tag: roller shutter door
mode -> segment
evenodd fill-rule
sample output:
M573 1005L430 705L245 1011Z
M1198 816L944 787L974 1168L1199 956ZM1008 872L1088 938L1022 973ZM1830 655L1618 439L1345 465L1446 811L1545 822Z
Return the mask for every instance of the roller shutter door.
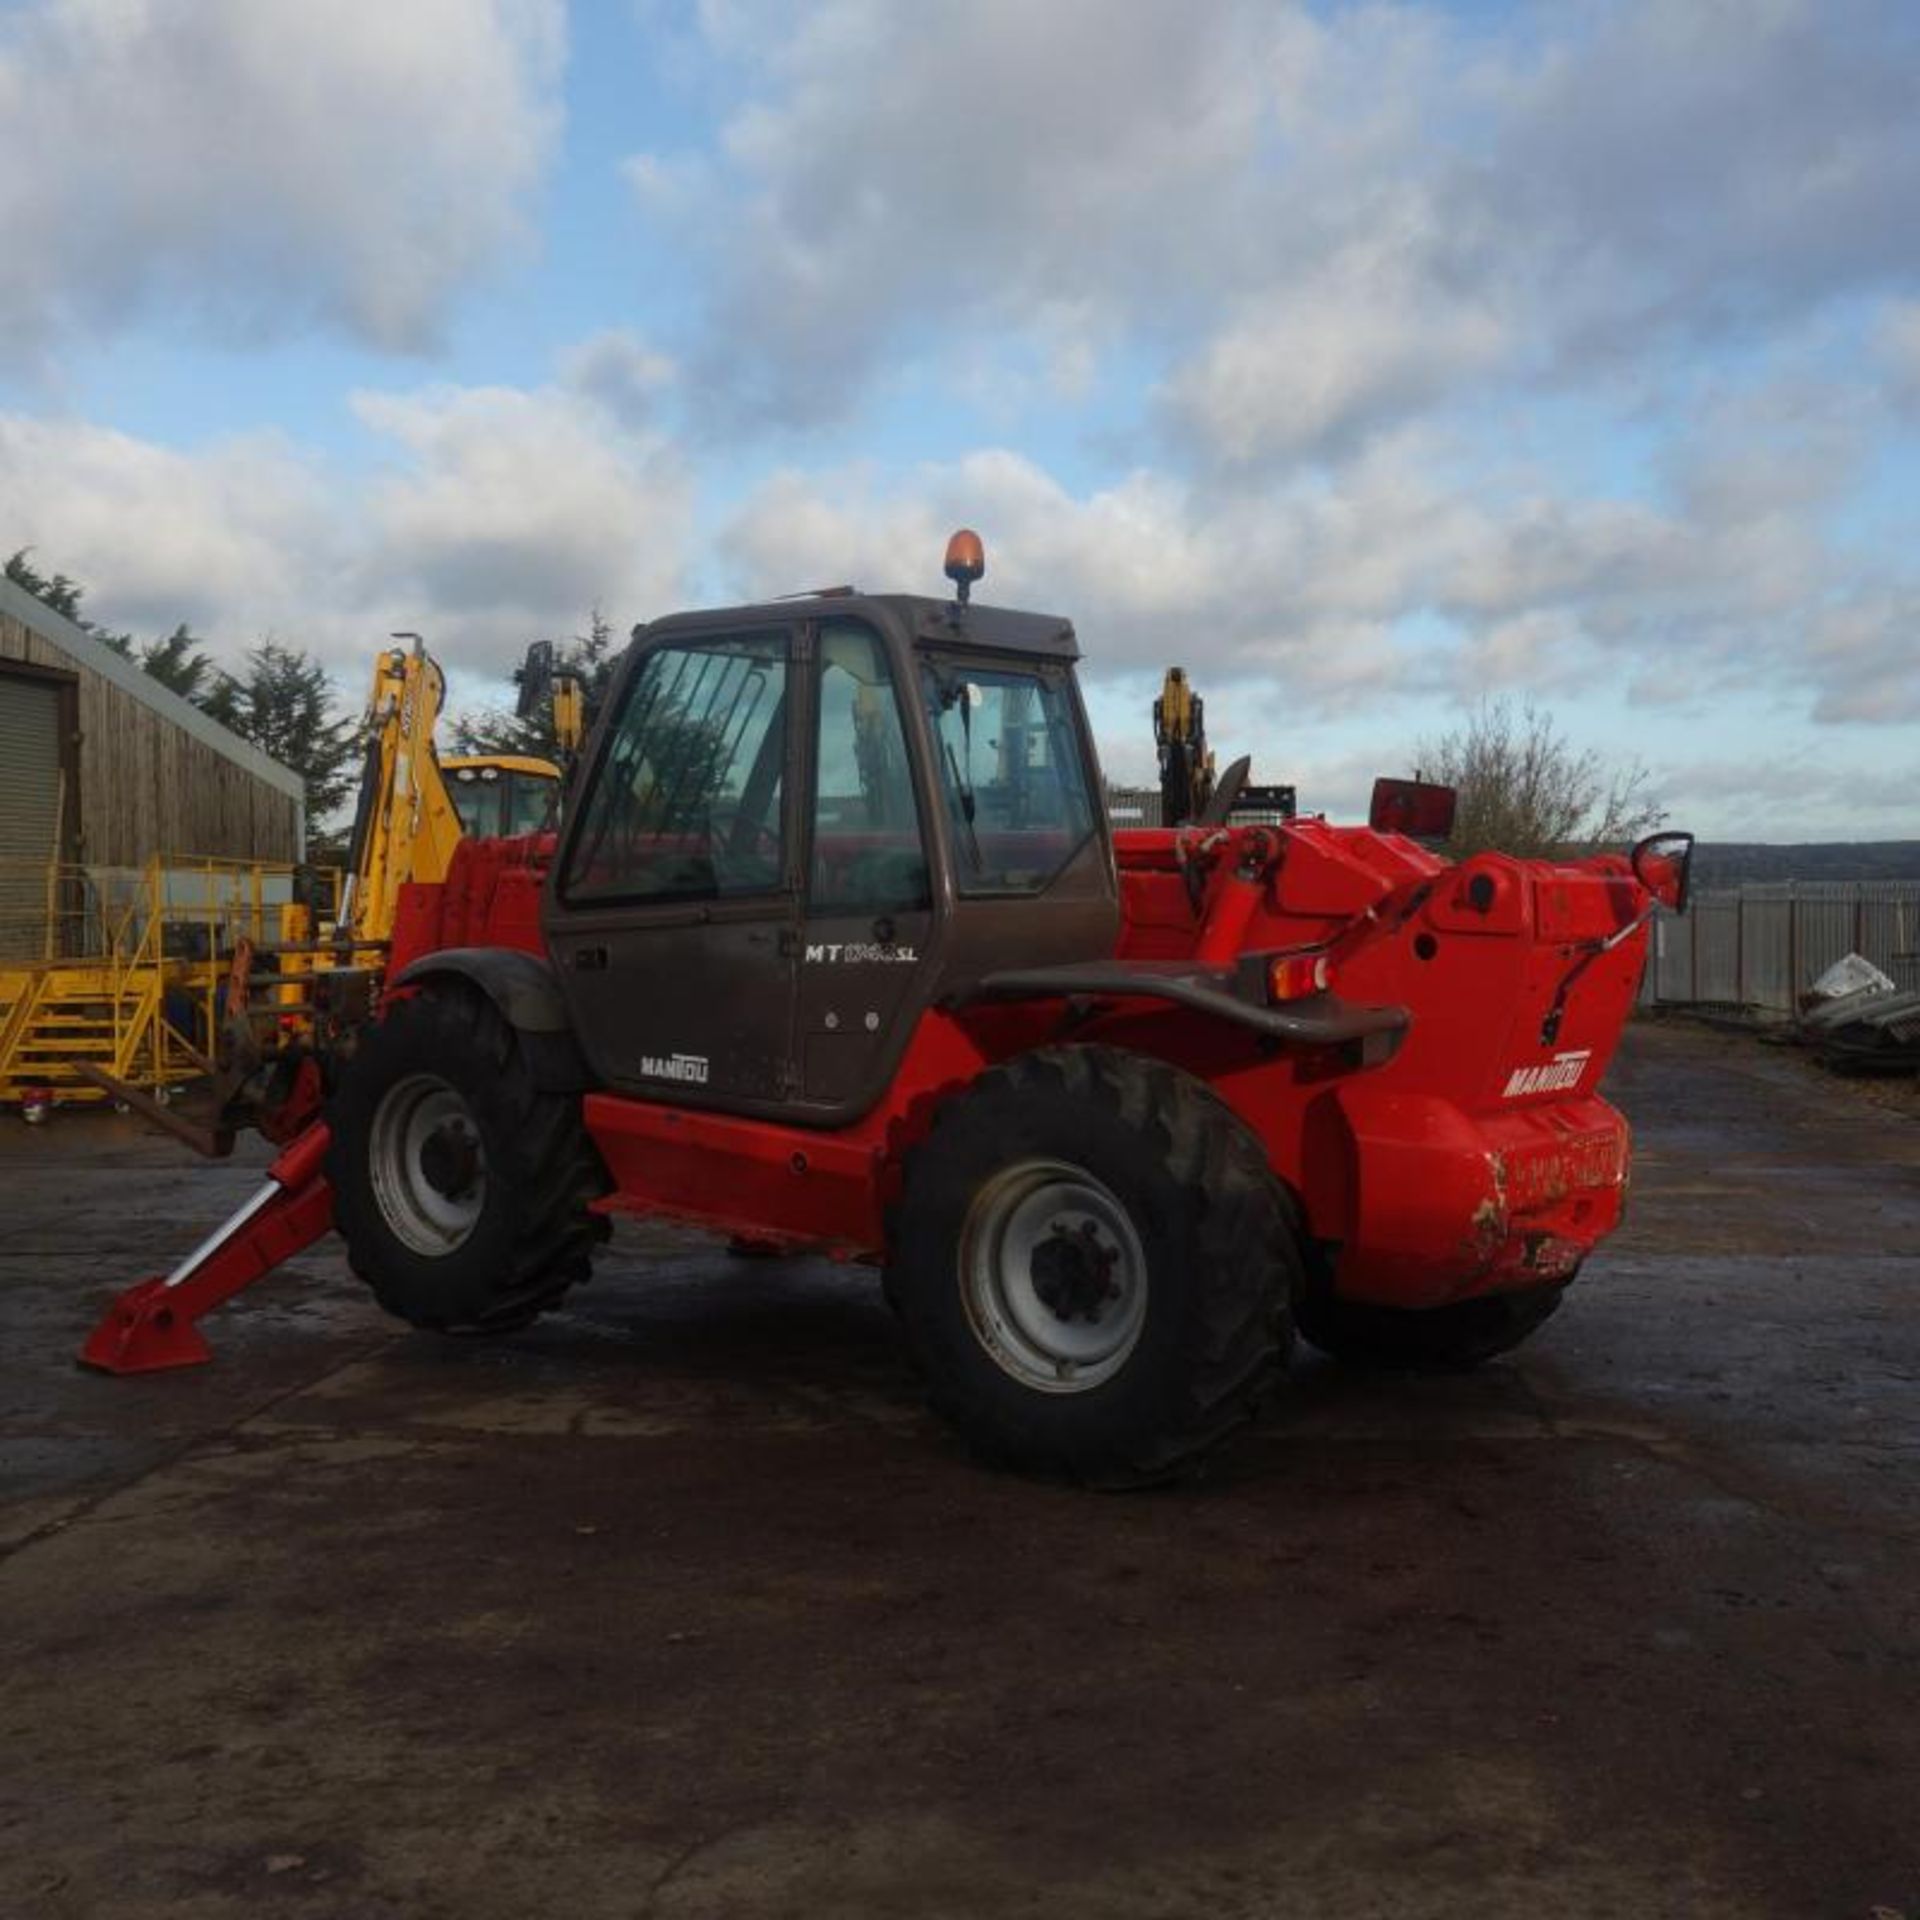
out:
M61 691L57 685L0 672L0 961L43 957L47 896L46 867L56 856L56 835L61 833L60 784L60 733Z

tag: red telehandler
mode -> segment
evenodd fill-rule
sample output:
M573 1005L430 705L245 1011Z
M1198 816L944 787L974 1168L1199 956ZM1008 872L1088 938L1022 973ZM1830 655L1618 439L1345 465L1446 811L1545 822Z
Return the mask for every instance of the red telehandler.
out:
M1370 827L1229 824L1241 762L1190 827L1110 833L1066 620L970 604L984 555L970 532L949 546L953 600L850 592L668 618L638 630L572 784L559 834L462 842L444 881L404 888L375 1013L330 1035L271 1127L287 1144L258 1197L172 1274L137 1284L108 1311L82 1358L124 1373L206 1358L195 1320L333 1227L380 1305L421 1328L508 1333L562 1300L619 1214L676 1219L761 1246L875 1262L934 1403L986 1457L1093 1480L1148 1480L1181 1470L1249 1416L1282 1372L1295 1332L1336 1356L1462 1367L1503 1351L1539 1325L1622 1209L1629 1157L1625 1122L1595 1091L1630 1010L1655 903L1683 904L1691 838L1662 835L1624 855L1548 864L1483 853L1454 866L1421 844L1452 805L1446 789L1382 781Z

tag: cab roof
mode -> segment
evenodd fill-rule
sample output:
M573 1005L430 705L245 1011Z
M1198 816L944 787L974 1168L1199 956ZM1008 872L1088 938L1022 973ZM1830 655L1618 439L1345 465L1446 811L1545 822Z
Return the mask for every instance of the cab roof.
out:
M790 625L804 620L861 619L894 631L910 641L1028 654L1063 660L1078 660L1080 653L1072 623L1063 617L973 603L962 609L950 601L929 596L897 594L874 595L834 590L762 603L673 614L634 628L634 640L659 638L671 632Z

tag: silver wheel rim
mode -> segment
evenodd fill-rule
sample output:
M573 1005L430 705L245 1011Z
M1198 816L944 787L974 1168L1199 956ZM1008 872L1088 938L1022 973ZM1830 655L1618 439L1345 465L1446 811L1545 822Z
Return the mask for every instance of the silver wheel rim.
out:
M396 1083L378 1103L371 1130L369 1171L374 1196L387 1225L409 1249L430 1258L453 1252L469 1238L484 1207L487 1189L486 1162L478 1127L464 1098L447 1082L434 1075L416 1073Z
M1139 1235L1125 1207L1103 1183L1082 1168L1054 1160L1029 1160L1003 1169L981 1188L968 1211L959 1254L961 1288L969 1320L979 1342L1003 1370L1026 1387L1054 1394L1085 1393L1115 1376L1140 1340L1148 1305L1148 1266Z

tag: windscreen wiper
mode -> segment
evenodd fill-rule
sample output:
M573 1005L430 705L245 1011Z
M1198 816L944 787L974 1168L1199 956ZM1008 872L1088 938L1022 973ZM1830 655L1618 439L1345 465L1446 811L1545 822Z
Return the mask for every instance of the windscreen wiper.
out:
M960 819L964 832L970 868L976 874L984 871L983 857L974 823L976 809L973 791L962 774L950 741L943 741L942 745L954 790L960 802Z
M958 799L971 867L975 873L983 872L983 859L975 827L977 804L968 771L963 771L950 740L941 733L941 745L953 790ZM943 715L957 704L960 709L969 771L971 759L971 717L966 682L954 676L936 670L933 677Z

